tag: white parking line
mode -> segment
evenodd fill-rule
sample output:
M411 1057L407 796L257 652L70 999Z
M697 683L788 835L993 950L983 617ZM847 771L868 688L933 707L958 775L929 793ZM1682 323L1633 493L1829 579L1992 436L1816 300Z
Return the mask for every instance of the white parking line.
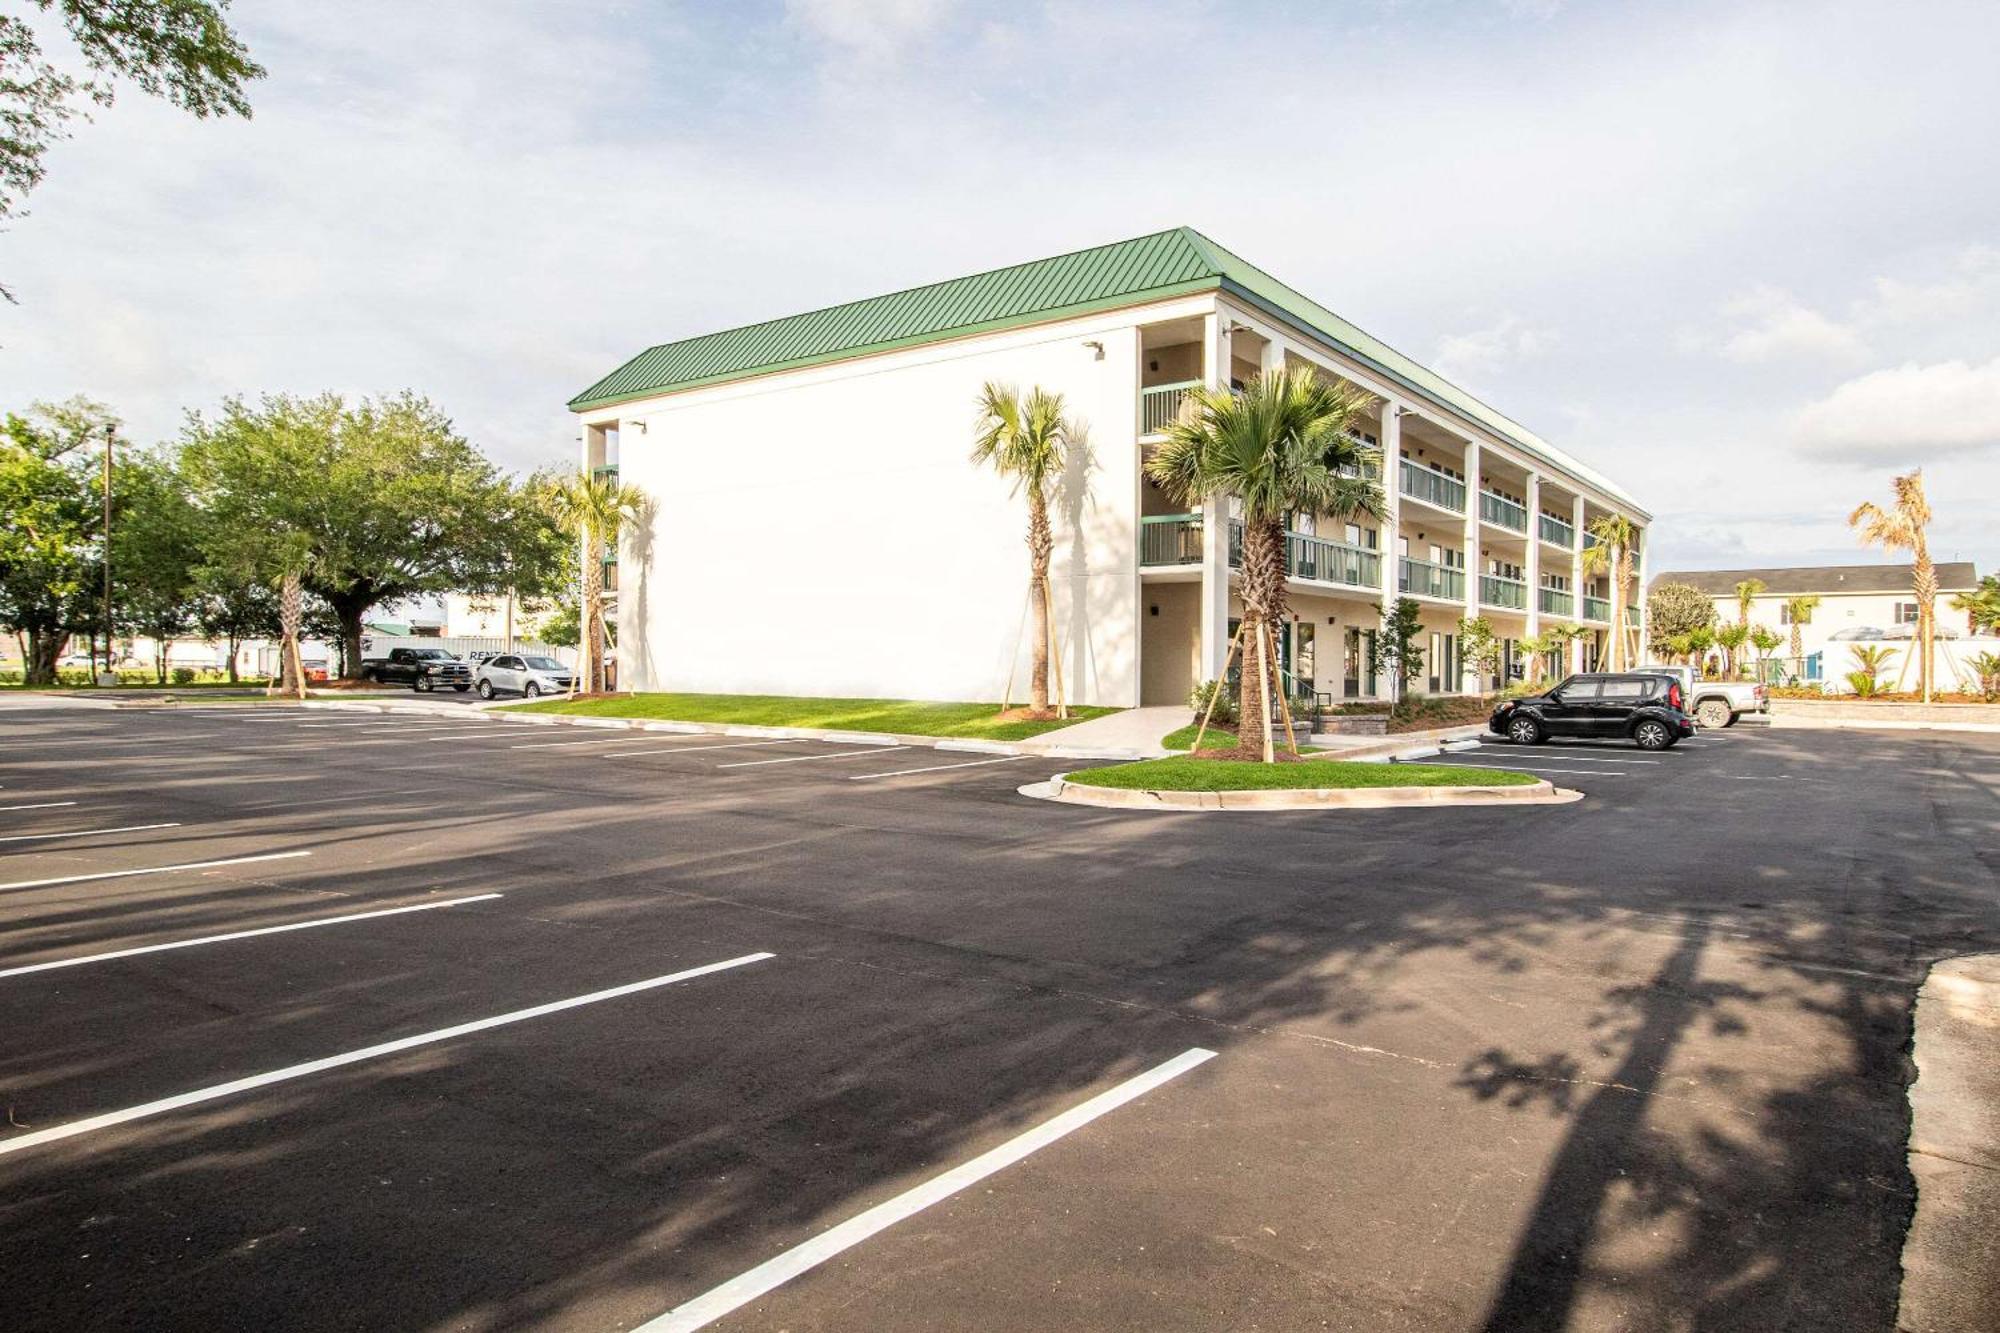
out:
M74 800L5 806L0 806L0 812L8 812L73 806L78 803Z
M793 740L775 739L773 740L727 742L719 744L692 746L676 744L650 744L637 749L595 751L584 757L594 758L647 753L674 753L678 754L796 744ZM635 744L635 738L626 738L624 744Z
M311 852L302 850L279 853L265 854L192 863L180 863L165 866L93 873L0 884L0 891L19 890L109 879L164 873L185 870L195 870L273 860L306 857Z
M1530 758L1540 761L1635 764L1659 764L1659 760L1596 755L1592 754L1513 750L1502 749L1493 753L1492 757L1497 759L1509 757ZM1484 756L1485 750L1456 752L1465 757Z
M509 748L520 749L565 748L618 743L629 743L638 738L634 735L617 736L605 735L582 740L558 742L535 742L514 744Z
M905 769L881 773L850 775L848 781L861 781L987 765L1017 762L1030 756L1018 755Z
M238 931L203 937L117 950L0 970L0 978L74 967L90 963L217 943L378 918L433 910L501 898L502 894L495 892L453 899Z
M187 1092L155 1101L0 1140L0 1156L46 1144L358 1062L684 981L775 957L772 953L762 952L407 1037Z
M0 842L11 842L102 835L134 831L142 831L183 826L178 821L131 826L123 826L101 829L35 834L11 835L0 838Z
M1509 761L1482 761L1448 765L1466 767L1488 767L1516 771L1535 772L1556 775L1568 775L1591 774L1609 776L1627 776L1631 774L1617 770L1570 767L1552 767L1544 765L1530 765Z
M644 1324L634 1333L693 1333L897 1223L960 1192L1214 1057L1214 1051L1196 1047L1087 1101L982 1154L844 1222Z
M716 765L718 769L827 760L841 760L900 750L904 746L889 746L872 749L860 750L842 754L820 754L748 761L739 761Z

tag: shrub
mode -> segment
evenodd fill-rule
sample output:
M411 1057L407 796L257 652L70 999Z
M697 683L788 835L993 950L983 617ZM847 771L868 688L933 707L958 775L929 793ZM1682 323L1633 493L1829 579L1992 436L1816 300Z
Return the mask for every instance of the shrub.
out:
M187 685L193 683L197 677L196 669L184 666L172 668L171 675L172 682L179 685Z
M1863 698L1872 697L1877 691L1877 679L1874 673L1864 670L1856 670L1847 673L1845 678L1856 695Z
M1236 689L1226 684L1221 684L1222 693L1220 698L1216 700L1213 713L1210 717L1211 722L1233 726L1239 720L1239 699ZM1212 679L1196 684L1189 697L1189 705L1193 711L1194 721L1198 724L1207 712L1211 700L1216 694L1220 683Z
M1970 665L1977 680L1979 693L1983 699L1989 702L2000 700L2000 654L1981 652L1974 657Z

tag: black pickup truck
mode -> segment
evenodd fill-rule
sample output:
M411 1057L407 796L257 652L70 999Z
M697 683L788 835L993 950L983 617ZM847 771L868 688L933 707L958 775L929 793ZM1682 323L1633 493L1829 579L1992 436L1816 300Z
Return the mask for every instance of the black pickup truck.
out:
M359 676L363 682L387 684L410 684L417 692L428 692L446 686L460 692L468 691L473 683L473 667L441 648L392 648L386 657L363 659Z

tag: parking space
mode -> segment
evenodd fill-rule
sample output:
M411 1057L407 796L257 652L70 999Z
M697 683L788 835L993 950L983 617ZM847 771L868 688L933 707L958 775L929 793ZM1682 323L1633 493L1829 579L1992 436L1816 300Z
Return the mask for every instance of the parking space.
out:
M403 1328L1469 1327L1513 1309L1560 1310L1567 1328L1651 1325L1699 1305L1718 1327L1889 1327L1903 1210L1900 1025L1927 954L2000 935L1994 880L1975 848L1994 828L2000 744L1938 737L1889 741L1913 785L1817 787L1885 744L1878 736L1719 733L1658 755L1602 745L1486 746L1443 761L1558 770L1592 799L1569 807L1230 817L1133 815L1024 801L1013 791L1065 762L919 747L266 708L105 713L9 711L1 756L0 845L0 1200L12 1327ZM1923 848L1883 832L1923 812L1937 832ZM1703 838L1645 836L1700 816Z

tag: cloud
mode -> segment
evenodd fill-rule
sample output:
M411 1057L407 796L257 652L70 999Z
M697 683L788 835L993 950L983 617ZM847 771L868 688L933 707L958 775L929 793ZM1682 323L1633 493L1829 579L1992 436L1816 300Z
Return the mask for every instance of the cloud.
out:
M795 29L837 48L844 54L872 62L890 62L907 47L932 33L945 19L951 7L949 0L785 0L786 21Z
M1872 323L1900 325L1928 324L1961 319L2000 306L2000 249L1978 244L1962 251L1956 258L1951 276L1933 283L1914 283L1881 276L1875 280L1873 297L1857 306L1858 317Z
M1850 379L1799 413L1795 422L1795 442L1802 450L1830 459L1867 463L1920 464L1940 455L1968 453L2000 445L2000 356L1980 366L1957 360L1927 365L1911 363Z
M1559 341L1554 333L1527 325L1517 317L1509 315L1490 327L1462 334L1446 335L1438 340L1431 365L1440 373L1451 379L1474 379L1509 365L1535 359L1545 353Z
M1760 286L1723 306L1721 315L1736 327L1722 337L1696 335L1687 341L1695 347L1708 347L1738 365L1756 365L1779 361L1805 359L1854 362L1865 359L1868 348L1855 330L1801 303L1783 290L1770 286Z

